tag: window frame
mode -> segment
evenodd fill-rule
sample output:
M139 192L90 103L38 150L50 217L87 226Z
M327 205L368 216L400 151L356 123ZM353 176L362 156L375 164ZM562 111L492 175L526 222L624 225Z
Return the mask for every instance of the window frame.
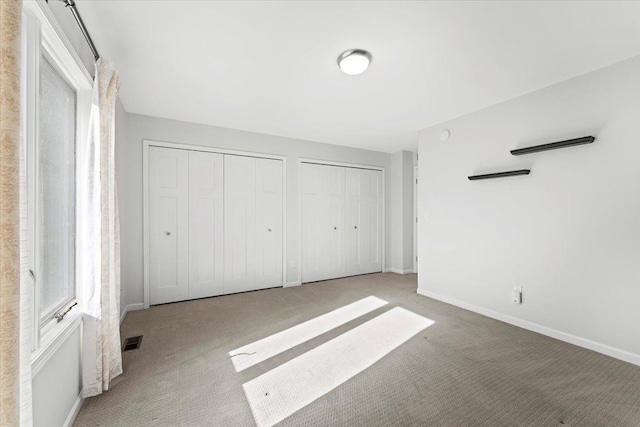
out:
M33 304L30 308L32 324L32 367L34 376L45 362L51 357L72 331L81 324L81 313L82 289L79 282L81 276L82 254L77 249L81 241L82 217L79 215L83 182L80 178L81 165L85 156L85 147L88 136L93 80L64 33L55 20L47 5L37 1L24 1L23 7L22 69L23 109L23 128L26 169L28 217L29 268L34 276ZM36 199L37 165L37 151L39 138L40 64L43 55L76 92L76 128L74 177L75 183L75 211L74 252L71 260L73 265L69 275L72 281L70 291L74 296L68 298L62 308L55 311L42 323L39 308L39 290L41 285L38 281L36 265L36 237L38 233L34 204ZM60 321L52 317L57 313L75 304L79 304Z

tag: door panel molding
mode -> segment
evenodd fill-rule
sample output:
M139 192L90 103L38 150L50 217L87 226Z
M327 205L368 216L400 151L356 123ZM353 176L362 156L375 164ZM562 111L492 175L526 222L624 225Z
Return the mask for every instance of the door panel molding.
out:
M256 234L258 250L256 254L256 280L261 283L263 287L273 287L282 282L282 277L286 274L283 267L282 236L282 229L287 226L283 221L283 207L282 203L283 195L283 189L278 183L283 179L282 163L276 160L257 158L256 163L256 213Z
M256 284L256 266L257 244L256 221L256 158L228 156L224 160L224 184L225 192L224 215L225 219L224 232L225 259L224 264L224 293L232 293L253 290Z
M346 174L347 184L351 190L347 197L347 212L349 235L349 251L346 272L348 276L384 271L380 256L381 252L381 225L379 219L381 215L381 184L382 175L379 171L360 169L346 168Z
M189 214L188 199L189 168L188 163L189 159L188 152L163 148L155 148L150 151L151 162L149 174L150 184L150 205L154 215L149 217L149 274L150 280L154 283L152 303L157 304L188 299L189 259L189 242L188 219Z
M224 155L216 153L210 153L198 151L188 151L189 161L189 299L195 299L223 294L223 275L224 191L223 183L224 163Z
M346 205L345 169L323 165L311 164L306 164L301 167L302 195L302 202L301 221L303 225L301 236L301 254L300 269L303 275L303 282L326 280L344 276L346 271Z

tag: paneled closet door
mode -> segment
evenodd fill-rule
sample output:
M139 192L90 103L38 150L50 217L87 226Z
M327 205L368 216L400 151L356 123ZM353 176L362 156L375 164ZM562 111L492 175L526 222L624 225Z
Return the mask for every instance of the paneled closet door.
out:
M283 161L230 155L224 155L224 214L225 218L224 233L225 258L224 265L224 294L282 286L283 239L283 217L282 202Z
M223 165L224 155L209 152L189 151L189 298L194 299L223 294L223 232L224 228L223 217L224 176Z
M283 284L283 186L283 162L279 160L259 158L255 159L256 169L256 289L280 286Z
M348 238L347 275L365 274L382 271L382 172L373 170L347 168L346 173L347 199L347 218Z
M256 158L231 155L224 155L224 186L225 190L224 209L225 224L224 233L225 258L224 263L224 294L255 290L256 278Z
M345 225L345 168L332 166L303 163L301 167L302 191L302 282L304 283L341 277L345 276L345 237L347 231Z
M150 147L149 152L149 274L150 304L158 304L189 299L189 248L188 227L189 205L188 200L189 152L185 150L154 147Z

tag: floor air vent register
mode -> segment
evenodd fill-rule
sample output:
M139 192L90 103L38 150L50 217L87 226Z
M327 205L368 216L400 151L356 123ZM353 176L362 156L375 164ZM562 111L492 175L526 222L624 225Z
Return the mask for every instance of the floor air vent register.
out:
M124 342L122 351L125 352L127 351L139 349L140 347L143 336L141 335L139 336L138 336L126 338Z

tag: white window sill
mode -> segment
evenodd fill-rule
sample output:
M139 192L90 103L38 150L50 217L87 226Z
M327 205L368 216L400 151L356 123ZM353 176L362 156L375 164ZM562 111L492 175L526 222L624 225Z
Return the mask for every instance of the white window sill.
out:
M41 338L40 347L36 350L32 352L31 360L32 376L36 376L37 374L52 357L62 345L82 323L82 313L79 306L75 306L61 321L46 327L46 331Z

